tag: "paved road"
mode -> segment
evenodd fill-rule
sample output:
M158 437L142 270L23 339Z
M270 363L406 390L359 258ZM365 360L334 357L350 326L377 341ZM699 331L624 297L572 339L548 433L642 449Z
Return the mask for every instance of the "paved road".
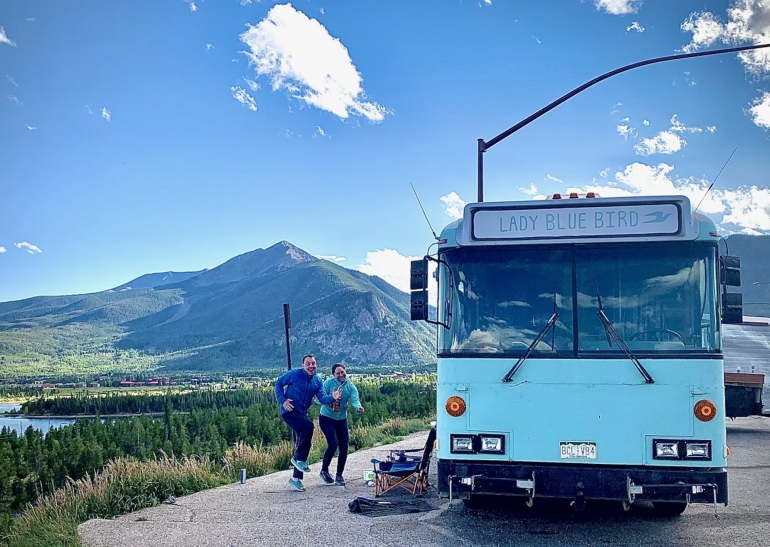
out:
M402 546L443 547L517 545L577 547L591 545L632 546L702 546L758 547L770 544L770 418L741 418L728 424L728 440L732 453L729 462L730 506L720 509L720 519L714 519L712 506L690 506L682 517L670 519L657 518L649 505L636 504L628 514L611 504L589 506L585 513L575 513L566 504L538 502L531 510L519 503L496 509L468 510L458 501L452 506L433 495L426 498L437 510L418 514L370 518L347 512L347 503L357 496L373 497L373 491L358 477L345 487L323 486L315 473L307 479L308 493L287 492L286 483L290 472L286 471L182 498L177 503L144 510L112 520L93 520L79 526L80 535L85 547L112 547L281 546L292 547L316 545L334 547ZM350 455L348 477L352 478L375 457L382 457L389 446ZM425 433L414 435L396 445L402 448L420 446L425 440Z

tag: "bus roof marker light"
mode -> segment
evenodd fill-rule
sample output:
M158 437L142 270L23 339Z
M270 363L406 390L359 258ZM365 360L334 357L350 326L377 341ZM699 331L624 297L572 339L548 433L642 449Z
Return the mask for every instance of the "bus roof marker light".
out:
M596 194L593 192L588 192L585 197L588 198L596 198Z
M696 403L694 409L695 417L704 422L708 422L715 418L717 413L717 409L716 405L712 402L708 400L701 400Z
M554 193L552 197L552 199L562 199L562 197L560 193Z
M449 397L446 403L446 410L448 414L454 417L458 417L464 414L466 407L466 403L461 397L457 396Z
M571 198L569 199L575 199L579 198L578 193L574 192L572 192L569 197Z

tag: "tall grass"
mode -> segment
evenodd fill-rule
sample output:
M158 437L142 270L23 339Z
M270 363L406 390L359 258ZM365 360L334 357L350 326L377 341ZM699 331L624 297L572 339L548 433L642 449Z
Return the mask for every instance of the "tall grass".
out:
M33 505L28 506L24 514L15 520L9 531L0 538L0 545L11 547L80 547L77 529L79 524L93 518L110 518L143 508L155 506L171 496L180 496L229 483L237 478L241 469L245 468L250 478L289 468L293 450L292 443L285 441L274 445L252 447L241 442L228 450L221 466L204 457L177 458L165 456L152 461L138 461L128 458L115 459L93 476L70 482L63 487L41 498ZM401 436L429 428L428 420L395 418L376 426L353 428L350 432L350 452L393 442ZM309 463L319 462L327 445L319 427L315 428Z
M16 547L67 547L80 545L77 533L77 524L93 518L109 518L145 507L155 506L168 497L188 494L230 482L207 457L181 458L163 457L157 460L141 462L125 458L121 458L108 463L102 471L93 476L70 482L28 507L24 514L16 520L8 535L2 539L6 545Z

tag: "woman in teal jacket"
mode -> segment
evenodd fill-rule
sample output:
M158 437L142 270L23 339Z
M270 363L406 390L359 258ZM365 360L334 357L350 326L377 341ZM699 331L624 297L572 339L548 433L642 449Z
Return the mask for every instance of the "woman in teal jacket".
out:
M347 419L347 409L349 403L358 413L363 413L364 409L360 403L357 388L347 376L345 364L337 363L332 366L332 377L324 381L323 388L326 393L336 393L338 389L342 390L341 400L331 404L322 404L319 420L319 425L326 438L327 444L327 449L323 457L322 468L320 476L324 483L329 484L345 485L343 474L348 452L349 438ZM339 447L339 454L335 478L334 481L329 473L329 468L332 458Z

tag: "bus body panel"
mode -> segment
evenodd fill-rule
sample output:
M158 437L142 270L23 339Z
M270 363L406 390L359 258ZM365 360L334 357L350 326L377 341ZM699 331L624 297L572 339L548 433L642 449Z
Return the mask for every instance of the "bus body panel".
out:
M450 459L575 463L560 457L560 442L596 442L597 448L596 459L578 461L584 464L721 467L725 465L724 390L721 359L650 359L641 361L655 379L655 384L646 384L628 359L584 359L578 360L528 359L510 384L500 380L515 363L515 359L485 359L443 358L438 361L438 457ZM684 440L712 440L711 459L707 461L653 459L652 438ZM450 434L485 433L506 435L505 455L450 453ZM716 417L708 422L699 421L694 414L695 404L702 399L711 400L717 407ZM451 417L443 407L450 396L459 396L466 401L466 411L461 417Z

